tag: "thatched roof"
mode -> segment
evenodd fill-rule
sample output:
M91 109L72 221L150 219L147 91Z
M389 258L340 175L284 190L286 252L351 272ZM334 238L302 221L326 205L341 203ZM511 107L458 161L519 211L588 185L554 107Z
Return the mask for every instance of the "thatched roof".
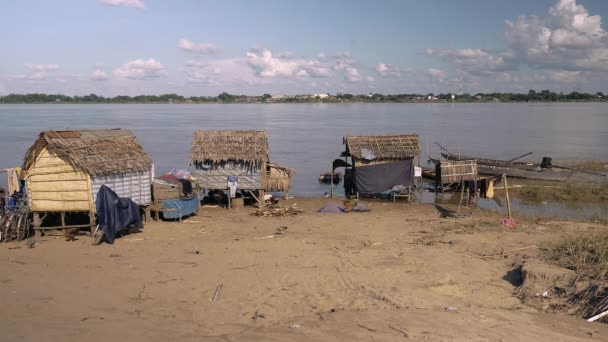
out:
M268 161L268 143L265 131L204 131L199 130L195 132L192 144L191 155L190 160L192 164L210 161L216 163L224 161L232 161L250 163L255 164Z
M410 159L420 154L420 146L417 134L408 134L406 135L394 135L372 136L350 136L344 137L344 143L346 146L346 153L357 159L380 160L395 160Z
M267 166L268 170L268 174L266 179L265 188L266 191L276 191L285 192L290 190L291 184L292 179L295 173L295 169L287 167L272 163L268 163Z
M98 130L53 130L40 132L39 137L26 153L23 168L27 171L32 165L39 153L46 147L75 167L91 175L105 175L147 171L151 169L152 162L133 134L128 129L102 129Z

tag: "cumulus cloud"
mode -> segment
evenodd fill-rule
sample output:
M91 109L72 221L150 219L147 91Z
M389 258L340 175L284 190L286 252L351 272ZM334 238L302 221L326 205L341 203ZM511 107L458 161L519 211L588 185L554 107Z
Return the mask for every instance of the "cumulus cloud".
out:
M147 8L142 0L99 0L100 3L108 6L121 7L125 7L137 9L141 10L145 10Z
M94 81L104 81L108 79L108 76L106 72L102 70L98 69L97 69L90 75L90 79Z
M440 49L436 50L432 49L427 49L425 53L429 56L437 57L454 66L456 70L468 72L472 74L485 74L489 72L498 72L507 70L513 67L506 63L504 57L500 55L496 55L481 49Z
M231 88L242 87L243 84L248 85L254 85L262 83L248 64L246 58L228 58L207 62L203 62L195 60L190 60L185 63L182 69L188 81L195 84L218 86Z
M534 16L520 17L513 21L507 20L505 36L513 59L518 62L545 69L567 69L573 71L584 70L607 71L608 67L604 58L608 56L608 45L605 39L607 35L601 25L601 17L597 15L590 15L584 6L577 4L575 0L560 0L549 9L549 16L542 18Z
M380 63L376 65L375 70L378 75L382 77L389 78L393 77L394 78L398 78L403 76L403 74L411 72L411 69L407 68L401 68L390 64Z
M188 52L196 53L201 54L215 54L221 52L221 48L212 44L204 43L196 43L184 38L183 38L178 41L178 48Z
M16 80L23 80L30 81L43 80L47 79L47 74L44 72L34 72L36 73L24 74L20 74L12 76L11 79Z
M355 83L359 82L363 80L363 78L357 67L357 63L350 52L342 52L333 56L334 62L332 69L342 74L344 80L348 82Z
M266 49L255 51L249 51L246 55L248 65L252 68L257 75L261 77L329 77L329 69L325 64L318 60L311 60L291 58L287 58L279 56L274 57L272 52Z
M506 48L500 51L492 51L474 48L454 49L427 49L426 54L444 61L469 82L482 83L484 78L488 81L494 80L501 83L540 84L554 86L559 83L569 84L582 81L585 77L589 78L596 72L608 77L608 39L608 35L602 27L600 15L590 15L586 8L575 0L557 0L544 16L521 16L513 20L506 20L504 34ZM522 70L520 75L516 74L517 70Z
M440 82L441 83L443 82L445 78L445 74L442 70L434 68L429 68L427 71L428 75L430 76L432 81Z
M59 65L55 64L25 64L26 68L27 68L32 71L37 71L42 72L58 70L59 69Z
M114 70L113 73L117 78L123 78L140 80L147 79L151 79L163 77L166 77L168 74L165 67L159 62L152 58L148 59L149 60L139 59L128 62L121 67Z

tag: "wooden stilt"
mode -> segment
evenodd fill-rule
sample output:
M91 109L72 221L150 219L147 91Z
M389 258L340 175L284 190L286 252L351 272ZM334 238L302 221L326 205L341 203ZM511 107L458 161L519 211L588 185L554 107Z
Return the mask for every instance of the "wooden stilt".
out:
M461 190L459 204L458 203L458 208L457 212L460 213L461 208L461 204L464 196L464 190L465 186L464 175L463 178L461 182Z
M93 237L94 235L96 224L95 212L89 212L89 216L90 232L90 236Z
M507 203L508 214L508 218L511 219L512 217L511 205L510 200L509 192L508 187L506 174L503 174L502 177L504 185Z
M39 212L38 214L37 212L33 214L33 221L35 238L38 239L42 238L42 231L39 229L41 225L42 221L42 220Z
M334 184L333 180L334 176L333 161L332 164L330 166L331 170L330 181L330 198L333 198L334 196Z

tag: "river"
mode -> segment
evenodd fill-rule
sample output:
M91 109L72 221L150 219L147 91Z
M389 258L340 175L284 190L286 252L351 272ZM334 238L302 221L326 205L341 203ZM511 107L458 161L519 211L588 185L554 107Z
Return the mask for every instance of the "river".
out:
M348 135L373 135L417 132L420 136L423 154L439 155L433 141L443 143L455 152L483 157L510 159L528 152L535 152L530 158L540 160L542 156L550 156L555 160L608 159L608 103L485 103L361 104L346 104L115 104L76 105L72 104L0 105L0 168L20 165L26 151L41 131L49 129L116 128L128 128L136 135L155 163L157 174L176 168L187 168L191 139L195 130L263 129L268 133L271 161L297 169L290 196L318 196L327 191L327 187L318 183L319 173L329 170L330 162L343 151L342 137ZM2 177L0 184L7 183Z

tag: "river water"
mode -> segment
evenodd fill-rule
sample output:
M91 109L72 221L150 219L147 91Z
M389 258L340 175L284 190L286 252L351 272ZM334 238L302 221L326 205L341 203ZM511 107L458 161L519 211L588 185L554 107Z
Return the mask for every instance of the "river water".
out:
M81 105L48 104L40 105L0 105L0 168L20 165L27 149L34 141L40 131L49 129L116 128L128 128L136 135L155 163L157 174L176 168L187 168L191 141L194 130L243 129L263 129L268 133L271 161L297 169L290 196L318 196L327 191L327 186L317 183L319 173L329 170L330 162L343 151L342 137L346 135L370 135L408 133L420 134L423 153L438 156L439 152L433 142L440 142L453 151L483 157L511 159L528 152L535 152L530 158L540 160L542 156L550 156L555 160L608 159L608 103L512 103L464 104L460 103L407 104L227 104L175 105L171 104ZM6 183L5 177L0 177L0 184Z

